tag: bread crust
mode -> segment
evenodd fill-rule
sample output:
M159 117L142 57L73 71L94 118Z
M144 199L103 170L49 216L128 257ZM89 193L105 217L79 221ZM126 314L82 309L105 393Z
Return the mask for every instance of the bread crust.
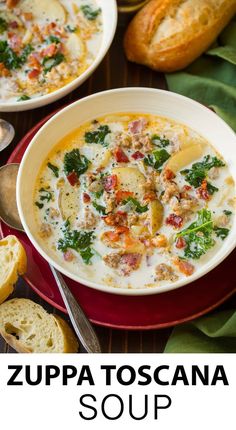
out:
M64 353L77 353L79 349L79 344L77 339L74 333L70 327L65 320L63 320L60 316L56 315L54 315L54 317L62 332L64 337Z
M25 347L22 343L17 340L16 337L9 334L4 331L0 331L0 333L3 338L16 352L21 353L32 353L32 349L31 351L30 349Z
M171 18L173 11L178 11L183 4L183 0L151 0L134 18L131 22L126 32L124 40L124 47L127 58L131 61L142 64L163 72L173 72L185 68L206 50L214 41L236 12L236 0L223 0L220 6L214 6L207 3L204 10L206 22L201 23L196 27L192 27L191 14L184 19L182 31L174 33L174 24L172 24L173 33L160 41L156 41L154 37L156 32L163 21L167 17Z
M9 246L17 246L17 255L15 260L7 276L4 280L2 284L0 284L0 304L4 302L9 296L13 292L14 286L18 279L18 276L26 273L27 269L27 258L25 250L20 241L13 235L10 235L0 241L0 246L6 248L6 256L9 252ZM4 267L0 268L5 271Z

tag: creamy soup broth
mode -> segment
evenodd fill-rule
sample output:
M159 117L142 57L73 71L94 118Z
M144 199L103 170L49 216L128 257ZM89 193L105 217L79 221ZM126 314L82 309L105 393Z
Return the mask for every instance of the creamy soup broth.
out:
M59 142L50 154L40 170L35 188L35 212L39 239L45 248L69 271L91 281L117 288L147 288L166 285L190 276L200 269L219 249L230 232L234 216L235 196L235 186L225 161L204 138L190 128L163 117L141 114L128 114L107 115L85 124Z

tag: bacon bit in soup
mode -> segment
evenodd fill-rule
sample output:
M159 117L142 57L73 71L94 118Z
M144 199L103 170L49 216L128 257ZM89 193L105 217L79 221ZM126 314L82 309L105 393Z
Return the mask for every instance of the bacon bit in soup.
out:
M110 214L107 216L102 218L107 225L113 226L120 225L125 222L126 222L127 218L127 213L125 212L120 211L114 214Z
M133 270L137 269L139 267L141 260L141 254L137 253L126 253L128 254L124 254L121 258L121 262L126 264L133 268Z
M195 269L195 268L192 264L187 261L179 259L180 258L175 258L174 260L174 264L177 266L181 273L186 274L184 275L188 276L192 275Z
M33 18L33 14L29 12L25 12L24 14L23 12L23 18L27 21L31 21Z
M153 191L151 191L147 193L144 195L144 200L148 202L156 200L157 197L155 192Z
M89 194L85 193L83 193L83 202L85 203L89 203L91 200L91 196L90 198Z
M27 76L28 76L29 79L35 79L39 76L40 72L40 70L36 69L34 69L30 71Z
M119 191L116 192L116 199L117 203L119 203L125 200L129 197L133 197L133 192L119 190Z
M103 234L104 239L109 241L110 242L118 242L120 239L120 237L118 233L114 231L108 231Z
M166 236L162 234L159 235L151 239L151 241L152 245L158 248L166 247L168 243Z
M178 229L178 228L182 227L183 223L183 218L180 216L178 216L174 214L170 214L166 219L166 224L169 225L173 226L173 227Z
M167 168L166 167L163 173L164 179L165 180L173 180L175 178L175 174L171 169Z
M208 185L207 180L204 179L202 182L201 187L200 186L197 190L197 193L198 197L204 200L208 200L210 199L210 195L208 191L207 186Z
M15 7L19 1L20 0L6 0L6 4L9 9L10 7L10 9Z
M120 261L120 271L122 275L127 276L133 271L138 269L141 263L142 255L137 253L128 253L122 255Z
M50 45L43 50L41 54L43 58L44 57L50 57L50 58L54 56L57 52L58 50L58 46L54 43Z
M71 172L67 177L67 178L69 182L72 186L79 185L79 179L75 171Z
M9 23L9 27L13 29L17 29L19 26L17 22L18 21L13 21Z
M129 163L129 159L122 149L119 147L114 150L114 155L117 162Z
M184 238L183 237L179 237L176 242L176 248L181 249L185 247L186 246L186 242Z
M184 185L183 189L183 193L184 192L192 190L192 187L190 185Z
M106 192L107 190L107 192L112 190L116 188L118 183L118 180L117 175L108 175L110 176L106 176L104 180L104 188Z
M22 46L22 40L17 34L13 33L8 33L9 43L10 48L15 52L18 53L20 50Z
M73 261L75 257L73 253L71 253L73 252L69 250L67 251L63 254L63 256L65 261L69 262Z
M129 233L129 228L125 226L120 226L116 227L116 230L115 230L118 234Z
M147 124L147 120L144 118L142 118L131 122L128 126L130 133L135 134L141 133Z
M144 158L144 154L139 151L135 151L137 152L133 153L131 157L135 160L141 159Z
M41 70L41 66L40 61L39 62L40 57L38 53L32 53L28 58L28 63L29 67L31 67L38 70Z
M0 77L5 77L10 76L10 71L5 67L4 63L0 63Z

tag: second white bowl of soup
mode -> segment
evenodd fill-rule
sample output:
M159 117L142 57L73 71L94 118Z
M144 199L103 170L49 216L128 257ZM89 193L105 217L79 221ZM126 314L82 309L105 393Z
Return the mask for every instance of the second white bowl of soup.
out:
M153 89L134 88L108 91L91 96L72 104L53 117L37 134L29 146L22 160L17 183L17 199L20 216L27 234L38 252L59 270L69 277L88 286L105 291L120 294L154 294L174 289L198 279L219 264L234 249L236 240L235 207L235 188L236 156L233 149L236 142L235 134L221 119L208 109L191 100L173 93Z
M1 24L0 37L0 111L17 111L31 109L48 104L66 95L84 82L101 62L108 50L115 34L117 19L117 8L115 0L31 0L18 0L10 7L9 2L0 2L0 20Z

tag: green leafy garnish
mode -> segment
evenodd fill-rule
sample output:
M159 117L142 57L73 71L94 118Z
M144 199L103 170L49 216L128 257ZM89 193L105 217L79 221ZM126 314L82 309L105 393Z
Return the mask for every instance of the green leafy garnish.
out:
M27 61L28 56L32 51L33 49L31 45L27 45L23 50L21 54L22 55L17 55L9 46L7 41L0 41L0 63L3 63L8 70L21 68L20 67Z
M226 210L223 211L225 215L229 216L232 215L232 211Z
M106 207L105 207L101 205L96 202L93 202L92 204L95 209L100 213L104 215L106 214Z
M137 213L143 213L147 211L148 209L148 205L143 206L134 198L130 196L131 197L128 197L125 201L124 199L123 204L130 203L131 203Z
M207 190L211 196L212 195L215 193L213 192L217 192L219 189L211 184L212 183L207 182Z
M65 29L67 29L65 30L71 33L75 32L77 29L77 27L73 27L69 25L66 25Z
M95 20L101 12L101 9L94 9L89 5L83 5L82 4L81 9L85 17L89 20Z
M151 153L153 154L148 154L144 159L144 163L152 167L156 170L160 169L161 166L170 158L170 154L164 149L160 149L162 150L156 150Z
M185 176L185 180L191 185L196 188L200 187L203 181L207 176L207 172L213 167L223 167L225 166L224 162L216 157L211 157L210 155L206 155L201 162L194 163L191 168L192 169L186 169L181 171L180 173ZM216 191L218 191L218 189L208 182L207 183L207 189L210 194L212 194Z
M223 228L215 226L214 229L216 236L221 238L223 241L228 235L230 230L226 228Z
M152 143L157 146L160 147L167 147L170 143L169 139L162 138L158 135L154 134L151 138Z
M26 101L31 99L28 95L24 94L16 100L19 102L22 101Z
M52 68L58 65L65 60L65 56L61 53L57 53L52 57L45 56L43 59L42 64L44 67L44 73L46 73L52 70Z
M94 255L94 250L90 247L89 247L84 250L80 250L80 254L85 264L87 264L87 265L91 263L91 260Z
M215 241L212 236L213 232L213 225L212 216L210 211L206 209L203 209L197 212L198 219L175 236L180 237L184 237L186 242L186 246L184 249L184 256L188 258L198 259L204 254L211 248L215 245Z
M50 35L46 40L46 42L48 45L52 43L58 44L60 43L60 39L56 36L54 35Z
M64 161L64 171L67 177L70 173L74 172L76 173L78 177L82 174L86 172L89 166L90 162L85 156L81 155L79 149L73 149L73 150L65 154Z
M88 132L86 132L84 136L85 138L85 142L87 143L91 143L100 144L104 146L107 146L106 137L107 135L111 133L111 132L110 128L106 125L100 125L97 130Z
M20 58L21 65L25 63L26 62L28 57L33 50L33 49L32 45L28 44L29 45L26 45L21 54L19 58Z
M1 17L0 18L0 34L4 33L7 29L8 28L8 24L6 20Z
M74 230L70 230L68 227L64 232L64 238L59 239L58 244L58 249L63 251L64 252L69 248L73 249L78 252L81 250L85 250L86 248L92 244L94 236L93 232L80 231Z
M104 193L104 189L100 190L102 191L92 192L92 194L93 194L95 198L99 199L103 194Z
M49 169L51 169L57 179L59 176L59 168L51 163L49 162L48 161L47 165Z
M42 209L44 206L44 204L36 201L35 204L39 209Z
M71 230L69 221L67 221L64 226L63 232L65 237L59 239L58 244L58 249L65 253L69 248L74 250L80 254L85 263L85 264L89 264L91 259L94 254L90 246L93 242L94 238L94 232L89 232L83 231Z
M47 201L47 202L51 201L53 196L51 191L48 190L44 188L42 188L38 191L41 193L40 197L40 201Z

